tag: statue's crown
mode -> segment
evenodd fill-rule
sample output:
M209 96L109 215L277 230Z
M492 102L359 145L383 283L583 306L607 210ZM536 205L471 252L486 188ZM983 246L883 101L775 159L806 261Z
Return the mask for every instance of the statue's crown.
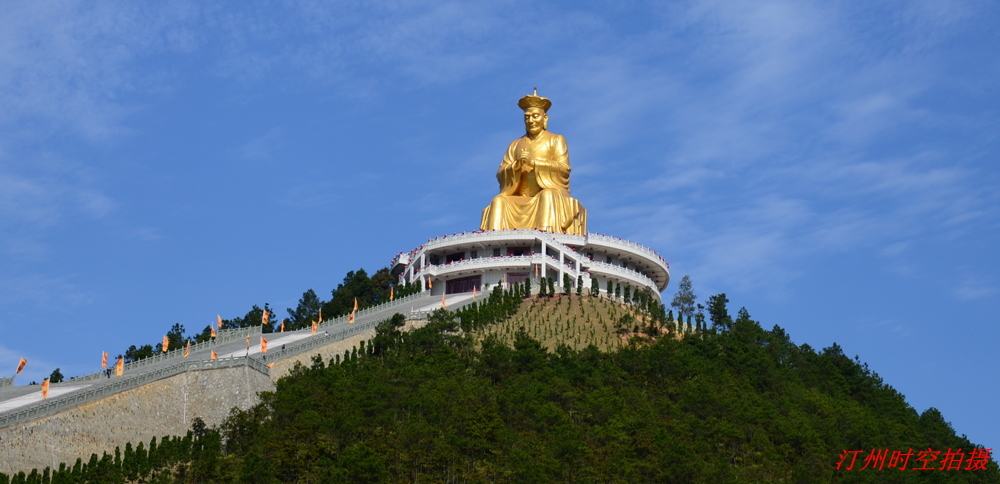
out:
M533 107L540 108L546 113L553 103L547 98L538 96L536 87L533 94L522 97L518 102L518 106L523 110Z

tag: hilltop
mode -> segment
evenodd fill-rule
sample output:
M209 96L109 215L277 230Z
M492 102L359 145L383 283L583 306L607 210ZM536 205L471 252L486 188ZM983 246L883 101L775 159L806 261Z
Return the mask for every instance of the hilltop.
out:
M860 470L870 449L951 451L976 448L933 408L919 414L895 390L859 361L847 357L836 344L819 351L797 344L779 326L766 330L743 309L734 320L722 314L715 327L677 336L667 324L658 336L631 340L608 351L599 347L604 338L613 346L622 322L626 316L655 323L657 313L589 298L525 298L523 291L496 292L489 302L455 312L437 311L424 327L404 334L401 314L381 324L375 339L340 357L297 367L252 409L234 412L217 430L196 424L188 436L166 439L140 450L128 447L124 459L109 456L76 466L77 477L100 475L103 482L133 481L144 474L156 482L706 482L1000 482L997 466L990 460L986 470ZM835 468L844 450L862 450L852 471Z

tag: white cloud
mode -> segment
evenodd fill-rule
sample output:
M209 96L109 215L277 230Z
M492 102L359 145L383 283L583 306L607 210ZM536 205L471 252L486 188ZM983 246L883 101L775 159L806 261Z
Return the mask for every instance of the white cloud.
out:
M980 299L996 295L1000 290L991 277L979 275L965 275L953 290L954 297L966 301Z

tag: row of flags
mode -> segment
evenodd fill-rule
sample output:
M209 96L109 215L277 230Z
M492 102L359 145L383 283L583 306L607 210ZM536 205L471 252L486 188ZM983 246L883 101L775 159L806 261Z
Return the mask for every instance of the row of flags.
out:
M124 357L119 357L115 364L115 370L116 376L122 376L124 367ZM48 399L50 381L47 377L41 385L43 399ZM27 363L26 358L21 358L14 374L16 376L21 374ZM168 352L170 341L168 336L163 336L160 350L164 353ZM355 320L355 315L358 309L358 302L356 297L349 318L349 323L353 324ZM317 321L312 322L312 334L316 335L318 324L322 322L322 308L320 308ZM267 354L268 341L261 335L260 342L260 351ZM108 352L102 352L101 361L101 368L108 368ZM268 324L269 318L269 311L264 311L262 318L262 325ZM191 344L188 340L182 357L189 357ZM222 315L217 315L217 326L220 330L223 325ZM217 351L212 350L210 354L210 360L215 361L218 357ZM281 319L279 332L284 332L286 319ZM210 327L212 339L216 338L218 334L215 328ZM250 335L246 336L246 342L248 352L250 347ZM390 288L390 301L394 299L394 288ZM274 363L270 363L268 367L273 367ZM444 298L441 302L444 306Z

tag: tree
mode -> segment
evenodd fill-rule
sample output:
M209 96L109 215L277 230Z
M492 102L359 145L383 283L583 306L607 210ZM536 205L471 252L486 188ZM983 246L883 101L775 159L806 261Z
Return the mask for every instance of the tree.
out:
M711 320L714 326L720 328L720 330L727 330L732 328L732 320L729 315L726 305L729 301L726 297L725 292L709 297L707 309Z
M564 294L568 296L571 292L572 288L572 284L570 275L568 273L564 273L563 276L563 282L562 280L563 286Z
M583 284L583 280L582 275L578 275L578 277L576 283L576 292L577 296L583 295L582 294Z
M61 372L59 368L56 368L51 374L49 378L50 383L58 383L64 381L64 376Z
M150 357L154 355L154 351L153 346L148 344L137 348L135 345L131 345L126 351L124 355L124 362L130 362L145 358Z
M175 323L167 333L167 337L169 341L169 348L176 349L182 347L186 343L186 339L184 337L185 329L183 325L179 323ZM159 351L161 348L158 348Z
M627 284L624 289L624 301L627 303L631 302L631 285Z
M597 277L595 276L591 276L591 282L590 295L594 297L598 296L599 294L599 282Z
M613 284L612 282L609 278L606 282L606 294L609 299L612 294L613 292Z
M678 286L678 291L671 302L670 306L678 311L678 319L686 315L694 314L696 297L692 289L692 283L689 275L684 275L681 280Z
M290 308L287 309L290 321L290 328L295 329L304 328L309 325L314 318L318 315L319 310L322 306L323 302L317 295L313 289L305 291L299 300L297 306L294 310Z

